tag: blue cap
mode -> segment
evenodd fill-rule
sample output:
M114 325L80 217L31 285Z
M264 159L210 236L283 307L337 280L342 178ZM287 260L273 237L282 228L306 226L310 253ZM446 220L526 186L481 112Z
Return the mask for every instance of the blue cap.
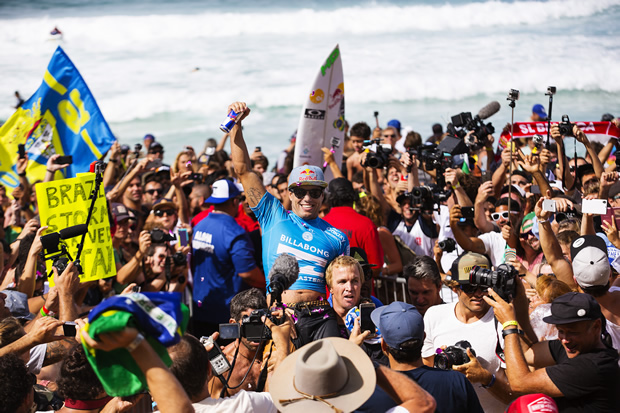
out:
M288 185L289 189L293 186L310 185L319 186L324 188L328 185L324 177L323 171L319 167L311 165L304 165L296 167L292 170L289 176Z
M401 128L401 122L396 119L392 119L394 120L390 120L387 124L387 126L389 126L394 127L400 134Z
M154 141L155 141L155 137L151 134L146 134L143 139L144 140L150 139Z
M389 347L396 349L400 349L401 344L407 341L415 339L420 341L424 341L424 324L423 317L413 305L403 302L395 301L388 305L377 308L371 314L371 318L374 323L381 332L384 340Z
M543 119L545 119L547 118L547 114L545 109L543 105L541 104L536 104L532 107L532 111L535 115L536 114Z
M222 179L215 182L212 187L212 193L210 197L204 203L211 204L220 204L225 202L240 195L241 193L236 185L231 181L227 179Z

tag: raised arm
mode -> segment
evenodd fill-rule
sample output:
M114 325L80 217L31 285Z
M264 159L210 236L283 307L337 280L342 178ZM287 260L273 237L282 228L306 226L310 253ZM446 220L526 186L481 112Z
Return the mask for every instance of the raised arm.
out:
M583 144L586 148L587 152L590 156L592 163L596 176L600 179L604 171L603 165L599 159L598 155L592 146L589 140L583 131L575 124L573 127L573 132L575 139Z
M458 244L466 251L470 251L482 254L485 254L486 249L483 241L478 238L469 237L458 224L460 218L462 218L461 207L458 205L454 205L450 211L450 226L453 232L454 237Z
M235 102L228 106L228 111L233 110L238 114L237 120L230 133L231 141L231 156L234 169L240 180L243 186L249 205L253 207L257 206L266 191L261 179L256 173L252 171L249 154L243 136L241 121L249 115L250 111L245 102Z
M493 184L491 181L487 181L480 186L478 190L478 193L474 202L474 223L481 233L485 233L493 231L495 227L492 223L487 220L484 209L485 203L489 197L494 193Z
M539 199L535 207L535 214L538 220L539 228L540 241L543 253L557 278L566 283L572 288L577 287L573 279L573 274L572 265L564 259L561 247L551 227L549 220L551 212L542 210L543 199L551 199L551 192L547 190L547 195Z

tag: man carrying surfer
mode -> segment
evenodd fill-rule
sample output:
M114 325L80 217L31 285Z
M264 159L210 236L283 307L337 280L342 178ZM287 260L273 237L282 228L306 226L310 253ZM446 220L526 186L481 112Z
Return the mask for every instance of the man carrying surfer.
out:
M299 262L300 271L297 281L282 294L282 302L295 309L297 320L296 324L297 338L293 341L298 348L309 342L330 336L337 337L339 333L335 314L326 299L325 269L336 256L349 254L349 243L345 235L318 217L319 211L324 198L324 190L327 185L321 169L317 166L305 165L293 169L288 180L289 197L291 201L292 211L287 211L277 199L267 191L258 175L252 171L249 154L242 134L241 121L250 114L250 110L244 102L235 102L228 107L228 111L233 110L238 116L230 134L231 144L231 155L234 168L243 186L247 200L258 219L262 229L263 261L266 276L277 257L283 253L293 255Z

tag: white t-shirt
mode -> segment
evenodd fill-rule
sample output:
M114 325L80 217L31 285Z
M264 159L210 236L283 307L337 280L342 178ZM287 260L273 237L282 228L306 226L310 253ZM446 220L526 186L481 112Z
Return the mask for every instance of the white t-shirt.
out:
M489 309L482 319L470 324L466 324L458 320L455 313L456 302L448 304L430 307L424 315L424 320L426 337L422 351L422 357L429 357L436 354L436 349L442 346L453 346L456 342L464 340L468 341L475 352L478 360L483 367L492 373L497 373L501 367L506 367L496 354L496 349L498 338L503 349L504 342L501 333L502 326L498 323L496 328L493 309ZM479 384L477 382L474 387L485 412L504 412L507 405L501 402Z
M613 346L619 353L620 355L620 326L608 320L606 320L607 330L611 337ZM620 359L618 363L620 366Z
M30 349L30 359L26 365L29 371L30 372L36 375L40 372L43 365L46 353L47 347L47 343L38 345Z
M414 251L416 255L424 255L433 257L433 250L436 239L428 237L423 231L418 220L417 219L410 232L407 229L404 220L401 220L396 229L394 230L393 235L398 235L403 241L407 245Z
M272 400L271 395L267 392L250 392L243 390L231 397L219 399L213 399L209 397L193 405L195 412L216 413L240 412L257 413L277 413L277 409Z
M499 265L504 263L504 255L506 246L506 242L503 237L501 233L495 232L490 232L482 234L477 237L484 243L485 249L485 253L491 260L492 265L496 268Z

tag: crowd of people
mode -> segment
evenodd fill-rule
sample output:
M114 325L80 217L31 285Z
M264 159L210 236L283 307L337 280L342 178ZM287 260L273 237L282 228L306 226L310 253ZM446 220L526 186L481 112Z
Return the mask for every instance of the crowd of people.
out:
M77 265L46 271L41 238L47 228L40 224L35 186L27 177L28 157L17 159L19 186L13 189L0 186L2 257L0 292L0 412L58 411L63 412L191 412L361 411L371 412L613 412L620 406L620 233L620 182L616 166L607 161L616 149L616 137L605 146L591 141L576 124L570 130L553 125L547 145L528 137L493 146L496 137L469 130L464 140L436 125L427 140L414 130L401 137L401 123L392 119L384 129L359 122L345 128L345 157L340 165L327 147L324 161L334 177L328 183L321 165L293 166L295 135L272 167L258 146L251 151L241 126L251 109L241 101L227 107L239 115L232 129L218 141L209 138L201 152L187 145L170 166L164 163L164 146L150 133L134 149L116 142L106 154L102 181L108 206L116 272L82 283ZM377 290L404 280L407 293L400 301L380 302ZM564 139L569 135L586 147L585 159L566 153ZM46 182L54 180L67 165L57 164L55 154L47 162ZM545 121L545 107L534 105L531 121ZM451 140L468 148L453 154ZM619 122L607 113L602 121ZM594 204L605 210L591 213Z

